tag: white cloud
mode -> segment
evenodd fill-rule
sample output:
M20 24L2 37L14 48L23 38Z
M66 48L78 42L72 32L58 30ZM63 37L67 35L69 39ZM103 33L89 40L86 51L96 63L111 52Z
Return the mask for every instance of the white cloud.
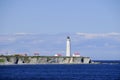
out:
M16 39L13 37L1 37L0 35L0 43L9 42L14 42Z
M16 33L13 35L19 36L17 35L23 36L30 35L34 35L36 33L26 33L22 32L20 33Z
M106 34L109 36L120 36L120 33L113 32L111 33Z
M35 44L39 44L44 42L44 40L34 40L30 43Z
M82 36L88 39L90 39L98 37L116 37L116 36L120 38L120 33L113 32L111 33L78 33L80 32L76 33L77 35Z

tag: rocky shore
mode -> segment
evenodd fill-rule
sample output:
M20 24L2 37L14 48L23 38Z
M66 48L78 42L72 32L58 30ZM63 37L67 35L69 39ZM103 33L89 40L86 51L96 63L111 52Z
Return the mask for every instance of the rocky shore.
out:
M91 63L91 59L88 57L73 57L59 56L0 56L0 65L5 65L3 64L7 65L7 64L9 65L12 64L10 65L15 64L90 64Z

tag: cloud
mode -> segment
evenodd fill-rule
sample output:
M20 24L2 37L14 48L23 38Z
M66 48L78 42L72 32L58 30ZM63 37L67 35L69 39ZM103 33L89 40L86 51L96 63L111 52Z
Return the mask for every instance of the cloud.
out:
M24 35L35 34L33 33L26 33L20 32L22 33L15 33L15 35Z
M111 33L107 33L108 36L120 36L120 33L113 32Z
M20 33L15 33L10 35L15 36L28 36L37 35L39 34L33 33L26 33L22 32ZM9 34L8 33L8 35L9 35Z
M17 39L13 37L11 37L3 36L5 37L1 36L3 37L0 36L0 43L13 42Z
M39 44L44 42L44 40L35 40L31 41L31 44Z
M96 33L78 33L80 32L76 33L77 35L82 36L88 39L91 39L99 37L116 37L120 38L120 33L113 32L111 33L98 33L100 34Z
M120 46L114 45L112 45L108 43L104 43L104 47L111 48L116 48Z

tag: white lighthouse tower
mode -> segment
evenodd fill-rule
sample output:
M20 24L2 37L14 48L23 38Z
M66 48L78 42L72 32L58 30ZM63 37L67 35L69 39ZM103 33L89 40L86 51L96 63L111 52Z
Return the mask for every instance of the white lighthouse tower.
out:
M70 37L68 35L67 39L66 50L66 56L71 56L71 48Z

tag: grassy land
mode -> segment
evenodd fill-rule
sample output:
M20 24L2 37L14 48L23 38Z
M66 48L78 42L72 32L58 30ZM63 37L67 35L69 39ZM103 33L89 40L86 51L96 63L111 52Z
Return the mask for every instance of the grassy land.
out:
M4 63L6 61L4 59L0 59L0 63Z

